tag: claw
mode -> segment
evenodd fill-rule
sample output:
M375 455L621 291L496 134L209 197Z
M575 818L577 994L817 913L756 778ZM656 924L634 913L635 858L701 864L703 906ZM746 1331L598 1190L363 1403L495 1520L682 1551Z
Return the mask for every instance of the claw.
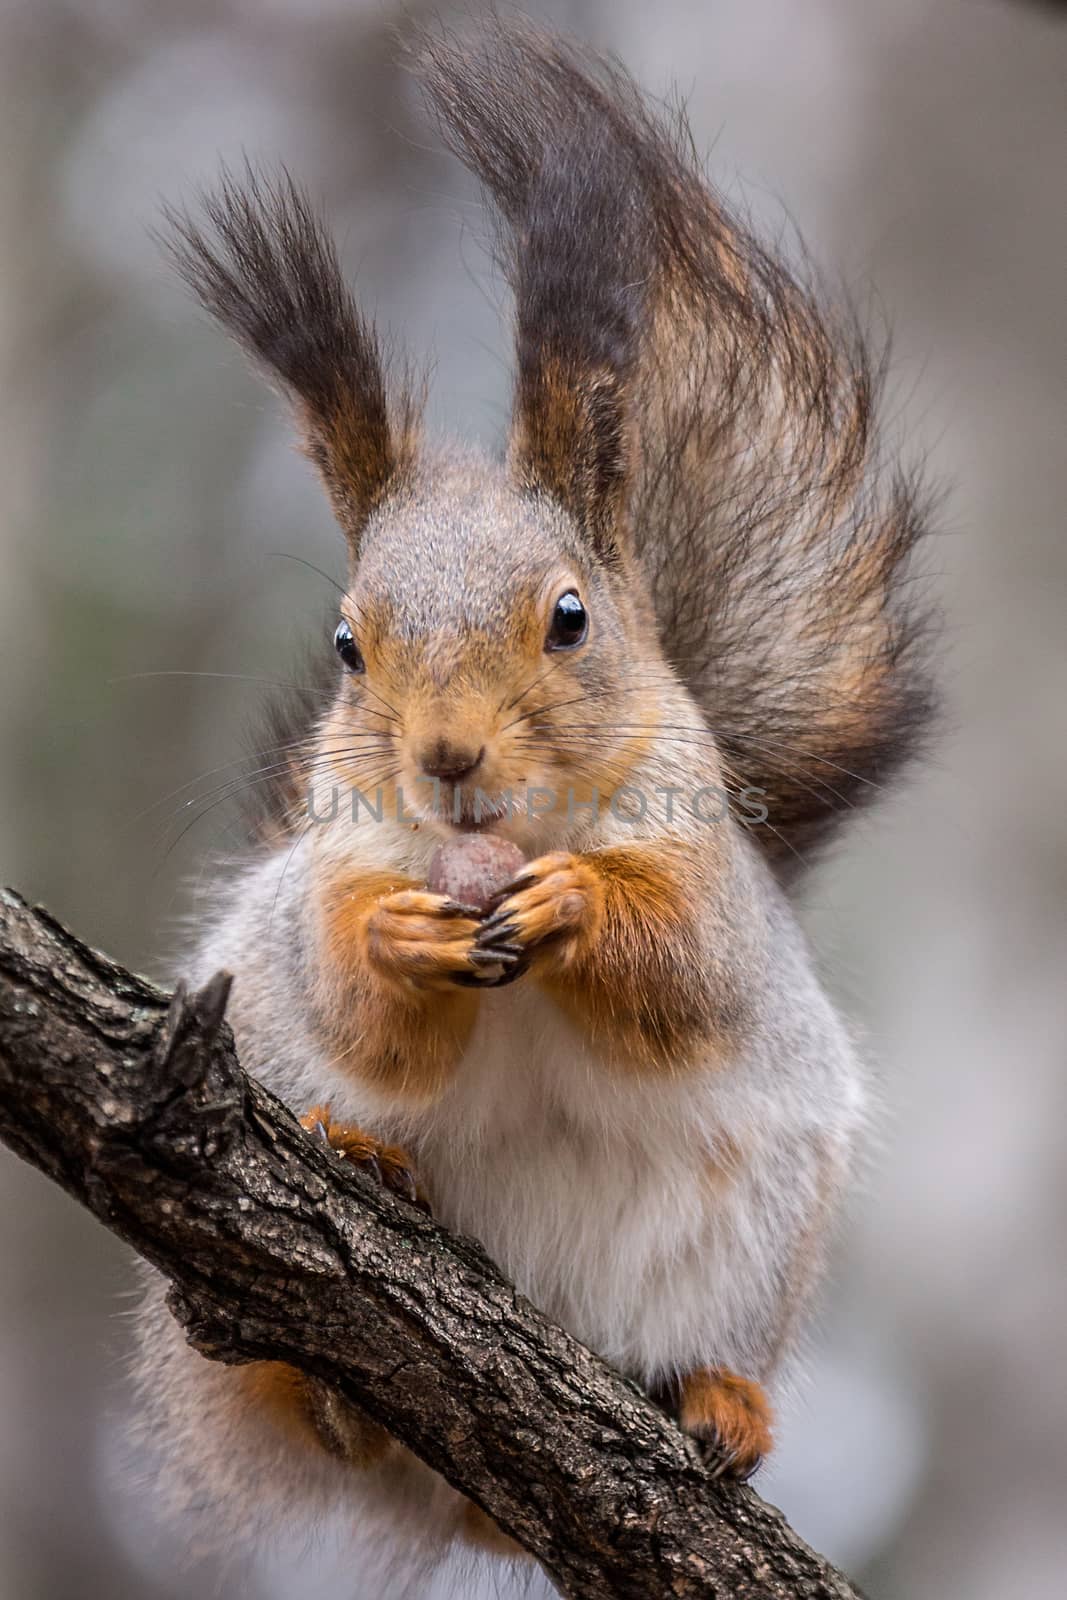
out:
M739 1483L745 1483L751 1480L763 1463L764 1458L761 1454L743 1468L739 1467L737 1457L733 1450L712 1444L709 1451L710 1476L716 1480L728 1477Z
M518 925L498 913L483 923L476 937L478 944L495 943L499 940L507 943L513 941L520 932Z
M315 1121L311 1130L313 1134L321 1138L324 1142L329 1143L329 1137L327 1129L321 1119Z
M407 1168L389 1165L383 1171L383 1180L387 1188L413 1205L417 1199L417 1192L414 1176Z
M459 901L449 899L440 908L440 915L447 918L465 918L477 921L481 914L478 908Z
M510 947L502 952L498 947L479 946L470 952L468 958L471 962L478 965L495 964L512 965L518 958L519 952Z
M507 906L506 901L499 905L497 909L482 920L480 933L488 930L499 926L506 922L513 913Z
M508 896L522 891L532 886L539 881L540 873L527 871L521 873L511 880L504 892Z

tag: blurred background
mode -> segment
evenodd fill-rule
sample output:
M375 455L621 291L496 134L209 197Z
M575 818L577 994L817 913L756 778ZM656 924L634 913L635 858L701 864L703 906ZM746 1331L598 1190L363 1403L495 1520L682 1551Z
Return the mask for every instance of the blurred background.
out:
M790 215L816 259L894 328L893 426L948 490L929 566L946 609L946 735L930 765L860 828L809 887L805 915L833 989L867 1036L884 1103L879 1150L842 1242L804 1393L787 1415L781 1455L759 1484L813 1543L847 1566L877 1600L1061 1600L1067 1568L1067 1161L1067 755L1064 750L1067 452L1064 448L1067 26L1058 7L999 0L577 0L550 6L527 7L620 54L652 91L681 90L716 182L776 233ZM304 641L332 623L330 584L286 554L341 573L341 539L271 397L173 282L148 233L163 200L190 199L223 159L284 160L324 201L366 306L436 368L430 419L493 441L508 411L507 336L473 186L438 147L394 58L393 27L423 7L358 0L5 0L0 10L0 879L45 902L82 936L160 979L180 968L180 922L214 853L238 840L226 786L271 679L292 677ZM239 1592L253 1600L370 1593L325 1547L257 1556L237 1579L185 1560L182 1531L160 1526L151 1498L129 1487L119 1464L131 1263L122 1247L45 1181L0 1150L0 1600L56 1600L96 1593L147 1600Z

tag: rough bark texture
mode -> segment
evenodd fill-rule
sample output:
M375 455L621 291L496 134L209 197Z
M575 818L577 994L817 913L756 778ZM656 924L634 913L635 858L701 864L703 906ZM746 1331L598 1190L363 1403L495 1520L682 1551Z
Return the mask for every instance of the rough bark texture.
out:
M749 1489L719 1483L698 1449L653 1403L516 1294L476 1244L447 1234L417 1210L388 1195L304 1133L288 1110L240 1068L223 1014L230 981L222 974L197 995L165 993L80 943L45 912L5 890L0 893L0 1138L61 1185L172 1280L172 1306L197 1349L222 1361L285 1359L339 1388L477 1503L540 1560L565 1595L580 1600L734 1597L745 1600L854 1600L859 1592L798 1539L779 1514Z

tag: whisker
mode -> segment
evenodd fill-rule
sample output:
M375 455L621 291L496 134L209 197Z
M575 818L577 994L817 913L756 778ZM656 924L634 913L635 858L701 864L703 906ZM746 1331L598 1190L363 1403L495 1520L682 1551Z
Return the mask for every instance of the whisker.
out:
M129 819L125 826L132 827L143 820L160 807L196 785L222 772L256 759L256 755L244 755L206 771L180 785L159 798ZM298 749L302 741L267 748L256 754L265 755Z
M547 715L573 705L585 703L594 697L587 692L581 695L565 700L534 708L518 716L504 726L501 732L505 733L511 728L529 720L536 716Z
M803 770L798 763L785 762L783 767L783 757L778 757L776 763L779 774L807 791L823 804L832 804L827 795L831 796L849 809L855 809L855 803L825 780L810 773L810 782L796 774L798 770ZM680 746L694 746L700 748L713 748L720 752L725 760L727 755L711 734L694 733L693 737L679 732L666 731L668 725L659 725L665 735L660 742ZM587 730L565 730L552 736L555 738L585 743L585 731L594 731L590 724ZM596 731L604 731L602 727Z
M303 566L320 576L337 590L343 597L347 594L343 585L323 570L307 559L288 552L274 551L268 553L273 557L290 560Z
M204 793L195 795L183 802L172 815L163 822L164 830L188 807L201 806L200 810L172 843L167 852L175 848L191 827L219 805L276 777L293 771L295 765L302 775L308 775L323 767L337 754L357 756L364 753L368 756L382 754L382 745L377 744L364 752L353 746L346 746L339 752L329 747L312 749L296 763L288 761L273 762L227 780ZM290 747L278 746L280 750L301 748L298 743Z
M277 883L268 920L267 930L269 934L272 930L279 897L285 876L299 847L310 830L312 824L310 816L303 828L299 831L287 856Z
M498 714L502 711L510 711L518 704L554 671L558 669L563 663L563 657L558 657L526 688L522 690L504 707L503 701L498 708Z
M370 685L364 682L359 687L359 692L369 694L386 706L388 711L393 714L393 719L399 727L404 722L401 713L377 691L373 690ZM375 715L384 716L381 712L371 712Z
M743 742L755 748L765 748L769 750L781 750L828 767L877 790L883 790L884 786L842 765L792 744L744 735ZM661 723L646 725L647 731L674 731L691 733L713 741L721 748L726 744L739 742L735 736L716 730L712 725L696 726ZM591 732L604 730L605 724L571 724L572 730ZM639 725L612 724L617 730Z

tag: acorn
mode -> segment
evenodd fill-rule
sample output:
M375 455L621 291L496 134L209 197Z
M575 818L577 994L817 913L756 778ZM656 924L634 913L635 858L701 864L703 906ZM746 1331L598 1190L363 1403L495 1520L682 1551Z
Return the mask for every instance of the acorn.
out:
M438 847L430 861L427 884L430 891L444 895L481 913L487 910L494 899L520 871L527 861L523 853L514 843L487 833L464 833Z

